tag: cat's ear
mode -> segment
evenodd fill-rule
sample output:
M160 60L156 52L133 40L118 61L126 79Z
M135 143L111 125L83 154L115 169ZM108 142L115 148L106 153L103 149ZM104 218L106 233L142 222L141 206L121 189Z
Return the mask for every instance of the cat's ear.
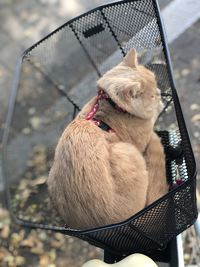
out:
M137 54L136 50L132 48L132 49L129 50L129 51L124 58L122 62L122 64L127 66L130 67L134 68L135 67L138 65Z
M123 90L123 95L125 99L132 98L137 98L141 93L141 86L139 82L133 82L125 86L125 88Z

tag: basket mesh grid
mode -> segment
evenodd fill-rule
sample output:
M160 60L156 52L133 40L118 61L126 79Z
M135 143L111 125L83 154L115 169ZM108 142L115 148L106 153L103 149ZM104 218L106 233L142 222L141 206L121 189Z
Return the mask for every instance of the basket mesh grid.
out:
M134 252L144 252L163 248L166 243L193 223L197 215L195 197L195 164L194 159L175 88L172 82L165 43L159 17L159 12L154 0L129 0L113 3L93 10L67 23L51 34L27 50L24 54L22 61L21 73L9 138L7 146L7 167L6 172L11 185L10 189L13 195L23 195L23 186L31 192L25 203L20 202L13 197L11 203L17 216L26 226L50 229L81 238L97 246L119 254L128 254ZM156 126L160 133L165 148L169 145L168 133L175 127L180 134L188 178L185 183L171 191L165 196L125 222L110 226L82 231L64 228L64 223L59 221L52 211L45 186L41 184L36 184L40 178L48 174L57 141L62 131L74 116L76 111L92 96L96 94L96 80L101 75L121 61L122 57L132 47L136 48L140 62L153 71L157 77L158 85L161 90L164 103L166 108L161 115ZM38 171L34 165L39 157L45 162L46 167ZM170 165L171 159L167 158L168 177L170 182L171 176ZM17 121L18 114L23 111L24 116L22 121ZM17 150L17 146L21 141L21 151ZM33 186L37 186L37 191L31 191ZM28 208L34 204L34 211ZM51 121L46 118L50 115ZM40 121L35 122L40 116ZM30 115L34 109L34 115Z

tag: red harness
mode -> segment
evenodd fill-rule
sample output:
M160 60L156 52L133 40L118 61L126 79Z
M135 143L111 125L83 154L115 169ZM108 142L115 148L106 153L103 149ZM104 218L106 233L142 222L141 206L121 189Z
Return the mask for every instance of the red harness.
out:
M111 98L109 97L107 93L102 90L100 90L99 89L98 94L96 101L93 106L91 110L86 116L86 120L88 120L92 121L95 125L99 127L103 130L109 132L114 132L114 130L108 125L104 122L95 118L94 117L99 108L99 101L103 99L106 99L111 105L114 108L118 111L121 112L126 113L126 111L118 106L117 104L113 102Z

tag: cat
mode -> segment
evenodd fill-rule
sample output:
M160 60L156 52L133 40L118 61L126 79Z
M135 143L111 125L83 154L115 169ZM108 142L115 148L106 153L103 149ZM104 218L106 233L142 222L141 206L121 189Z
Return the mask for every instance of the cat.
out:
M77 116L65 129L60 138L56 148L54 161L47 180L49 194L55 208L68 227L78 229L92 228L124 221L168 192L168 187L166 179L164 151L159 138L153 130L155 122L163 106L161 99L160 91L157 86L154 74L143 66L138 64L136 51L132 48L119 64L104 74L97 82L98 94L86 104Z

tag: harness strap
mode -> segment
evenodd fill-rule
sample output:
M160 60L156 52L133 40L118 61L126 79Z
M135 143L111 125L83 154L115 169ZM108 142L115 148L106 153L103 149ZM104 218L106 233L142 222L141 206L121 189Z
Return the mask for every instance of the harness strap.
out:
M103 130L109 132L114 132L114 130L107 124L101 120L98 120L94 118L92 118L91 121L97 126Z
M96 102L94 104L91 110L86 116L86 120L90 120L97 126L103 130L109 132L114 132L114 131L111 127L101 120L98 120L94 118L94 116L98 110L99 106L99 101L102 99L106 99L114 109L118 110L117 111L126 113L126 111L119 107L107 94L107 93L102 90L99 90Z
M107 100L113 108L120 112L127 113L127 111L126 111L120 107L110 98L107 99Z

